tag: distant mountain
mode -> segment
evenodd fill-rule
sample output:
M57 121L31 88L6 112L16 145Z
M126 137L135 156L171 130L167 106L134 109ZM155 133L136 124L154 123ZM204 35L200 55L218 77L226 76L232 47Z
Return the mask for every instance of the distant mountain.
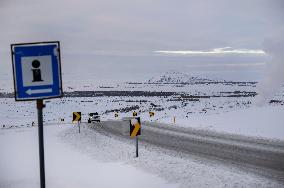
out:
M205 78L195 77L179 72L173 71L169 71L159 76L154 77L149 80L148 79L148 83L153 83L174 84L186 84L203 83L207 83L220 82L224 82L224 80L220 81L221 80L213 80Z

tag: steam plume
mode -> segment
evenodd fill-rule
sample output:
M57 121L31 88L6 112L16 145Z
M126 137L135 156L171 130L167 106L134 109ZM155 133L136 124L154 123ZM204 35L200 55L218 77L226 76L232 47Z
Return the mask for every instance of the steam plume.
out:
M269 102L270 99L279 91L281 87L284 83L284 37L283 35L282 38L278 37L267 40L263 43L264 49L264 50L268 56L268 59L266 71L264 75L264 78L260 83L258 87L258 95L256 100L256 104L259 105L263 105Z

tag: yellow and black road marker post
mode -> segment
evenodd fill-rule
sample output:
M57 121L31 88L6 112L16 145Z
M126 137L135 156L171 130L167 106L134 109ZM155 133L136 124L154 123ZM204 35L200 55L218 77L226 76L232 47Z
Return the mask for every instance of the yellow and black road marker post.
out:
M130 137L132 138L136 137L136 157L138 157L138 135L141 135L141 124L140 117L136 117L130 120Z
M115 116L116 119L119 115L118 112L115 112L114 116Z
M135 110L133 113L133 117L136 117L137 116L137 112Z
M154 116L156 114L154 112L150 111L149 114L150 118Z
M80 134L80 130L81 116L81 112L73 112L73 122L72 120L73 123L76 122L78 123L79 132Z

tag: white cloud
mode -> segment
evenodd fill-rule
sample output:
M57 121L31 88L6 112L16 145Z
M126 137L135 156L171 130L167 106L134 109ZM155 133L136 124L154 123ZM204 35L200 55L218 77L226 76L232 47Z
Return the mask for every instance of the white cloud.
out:
M194 51L190 50L186 51L168 51L170 50L164 51L165 50L153 51L156 53L166 54L173 55L217 55L234 54L243 54L262 55L266 55L266 54L263 50L257 49L232 49L232 47L224 47L222 48L216 48L211 50L203 51Z

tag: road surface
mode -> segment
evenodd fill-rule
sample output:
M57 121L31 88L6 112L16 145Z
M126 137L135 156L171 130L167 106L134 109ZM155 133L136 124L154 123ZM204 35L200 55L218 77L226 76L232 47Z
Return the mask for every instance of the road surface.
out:
M268 177L277 179L284 182L284 141L268 140L237 135L233 135L202 130L197 130L189 128L177 127L173 125L169 125L158 123L142 122L142 132L139 138L140 141L180 152L182 152L194 154L214 160L222 161L230 165L235 165ZM94 130L108 134L112 134L126 139L130 139L129 134L129 121L106 121L98 124L89 124Z

